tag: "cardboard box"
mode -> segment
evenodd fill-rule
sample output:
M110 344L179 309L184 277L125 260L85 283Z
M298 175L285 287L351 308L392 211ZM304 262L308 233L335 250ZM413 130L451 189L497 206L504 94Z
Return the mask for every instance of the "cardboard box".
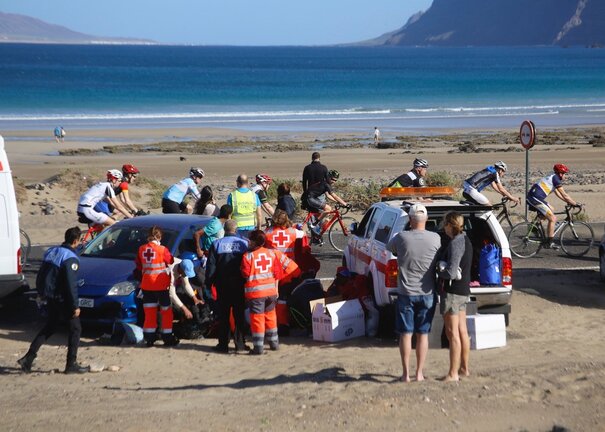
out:
M504 314L488 314L484 315L478 314L467 316L467 324L470 340L471 338L471 349L476 350L506 346L506 330Z
M365 335L365 329L364 312L360 303L357 299L330 303L328 299L318 299L310 302L312 314L312 319L313 339L318 341L331 342L337 342Z

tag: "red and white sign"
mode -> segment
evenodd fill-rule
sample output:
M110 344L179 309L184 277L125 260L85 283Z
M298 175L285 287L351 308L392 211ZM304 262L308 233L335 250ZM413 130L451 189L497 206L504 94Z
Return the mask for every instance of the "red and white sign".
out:
M526 119L521 125L520 132L520 141L522 146L527 150L531 149L535 143L535 126L533 122Z

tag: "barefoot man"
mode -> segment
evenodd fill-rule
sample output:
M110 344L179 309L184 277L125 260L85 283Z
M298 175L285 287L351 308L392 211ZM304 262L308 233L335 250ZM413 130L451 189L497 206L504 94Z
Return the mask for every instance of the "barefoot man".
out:
M396 330L399 335L399 346L403 369L402 381L410 382L410 359L412 348L412 335L416 333L416 357L417 361L416 376L417 381L424 380L423 369L428 351L428 336L435 310L436 262L437 253L441 245L441 240L438 234L426 230L427 210L422 204L413 204L408 211L411 229L407 231L403 231L391 239L386 248L397 257L398 265L398 299L396 303Z

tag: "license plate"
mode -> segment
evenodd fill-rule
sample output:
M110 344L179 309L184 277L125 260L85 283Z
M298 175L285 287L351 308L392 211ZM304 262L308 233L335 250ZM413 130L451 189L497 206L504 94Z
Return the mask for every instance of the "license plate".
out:
M83 298L79 298L79 305L80 307L89 308L93 308L94 306L94 301L93 299Z

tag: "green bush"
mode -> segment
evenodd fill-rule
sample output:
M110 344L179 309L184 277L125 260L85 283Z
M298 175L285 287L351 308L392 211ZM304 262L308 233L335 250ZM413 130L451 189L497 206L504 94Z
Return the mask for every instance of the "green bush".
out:
M380 190L383 186L381 183L374 182L373 180L366 184L356 184L348 182L347 179L342 179L336 184L335 191L340 197L355 208L363 210L367 209L372 204L380 200L379 195Z
M428 186L449 186L457 188L461 186L461 181L452 174L446 171L435 171L429 173L426 178Z
M142 187L148 188L150 190L149 197L147 204L148 208L152 208L153 209L161 207L162 196L167 187L166 185L152 178L148 177L139 177L137 180L138 185Z

